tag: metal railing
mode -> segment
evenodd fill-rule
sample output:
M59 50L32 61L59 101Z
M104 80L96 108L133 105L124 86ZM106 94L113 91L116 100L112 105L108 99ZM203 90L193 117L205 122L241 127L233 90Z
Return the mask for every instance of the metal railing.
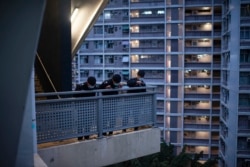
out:
M74 97L74 94L88 93L91 91L76 91L64 92L42 93L36 94L37 97L46 97L46 100L40 100L36 101L36 114L37 136L37 144L42 143L56 141L84 136L96 135L100 138L103 137L103 133L141 126L155 126L156 122L156 92L154 87L146 86L147 91L142 93L125 93L131 89L141 89L139 88L124 88L109 90L105 89L92 91L90 92L96 92L96 96L88 97ZM106 91L119 91L119 94L115 95L103 95L101 94ZM58 96L62 97L60 99L56 98Z

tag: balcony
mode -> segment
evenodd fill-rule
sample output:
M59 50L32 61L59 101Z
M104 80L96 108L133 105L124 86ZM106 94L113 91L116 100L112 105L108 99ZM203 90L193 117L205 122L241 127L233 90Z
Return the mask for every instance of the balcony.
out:
M136 9L140 8L144 7L142 8L146 7L148 8L155 7L163 6L165 5L163 0L154 1L150 0L146 1L144 0L144 2L131 2L131 8L136 8Z
M116 1L110 1L107 6L106 8L108 9L111 8L115 8L120 7L118 8L122 7L123 8L128 7L129 3L128 5L128 1L114 0Z
M199 78L193 77L195 78L185 78L184 81L186 84L197 83L204 84L208 84L206 85L210 84L211 80L210 78Z
M192 106L188 107L185 106L184 110L184 114L188 114L186 115L191 114L196 114L209 115L210 113L210 109L197 109L199 108L196 109L195 105L193 108Z
M188 138L184 138L184 142L183 140L184 143L189 145L190 144L200 144L198 145L207 144L208 145L209 144L209 140L207 139L196 139Z
M199 61L195 62L185 62L185 68L211 68L211 63L197 62Z
M213 65L213 69L218 68L218 70L221 66L220 62L215 62L211 65Z
M186 22L190 22L195 21L193 22L198 21L204 21L202 22L208 21L209 22L210 20L210 23L212 19L212 15L189 15L185 16L185 18Z
M48 166L79 166L79 164L84 164L87 166L104 166L155 153L160 151L160 129L156 128L156 96L155 87L147 87L147 92L143 93L136 93L130 94L126 93L128 89L136 89L134 88L124 88L114 91L119 91L119 95L110 95L102 96L102 92L111 90L95 90L97 96L87 97L74 97L74 94L79 94L89 92L87 91L49 93L41 93L36 95L37 98L46 100L36 100L36 117L37 133L38 153ZM89 140L78 141L76 137L91 136ZM133 127L140 127L138 131L132 131ZM105 132L113 132L113 135L104 135ZM130 153L133 149L133 154Z
M215 145L218 146L219 144L219 139L215 139L217 140L211 140L211 145Z
M219 30L214 30L214 36L222 37L221 36L221 31Z
M155 53L164 52L164 47L162 46L149 47L143 46L139 46L141 47L131 47L131 52L136 53L143 53L152 52L150 53L154 52Z
M195 30L197 31L186 31L185 34L187 37L196 37L203 38L208 37L206 38L211 37L212 33L211 31L199 31Z
M246 115L250 114L250 107L246 106L245 107L241 106L240 105L238 110L239 114L246 114Z
M239 150L237 151L237 155L243 157L247 156L248 158L250 155L250 153L249 148L245 150Z
M130 19L131 23L135 23L142 22L152 23L154 22L158 23L158 24L162 22L163 24L164 19L164 15L154 14L150 15L144 15L144 16L142 15L138 17L130 17Z
M198 130L204 130L209 129L209 125L207 124L201 124L197 123L191 124L186 124L185 122L184 127L184 129L187 130L193 130L191 129L195 130L193 129Z
M104 23L124 23L125 20L126 22L126 17L128 17L127 15L127 11L125 10L105 10L104 13L104 15L110 15L110 17L104 17Z
M249 69L250 67L250 63L240 63L240 68L243 69Z
M211 52L212 51L212 47L208 47L196 46L186 46L185 49L186 52L194 53L199 52Z
M240 45L241 50L242 49L247 48L248 50L250 43L250 41L248 40L242 40L241 38Z
M135 55L131 57L131 67L136 68L136 67L139 68L147 66L154 67L159 67L163 68L164 66L164 55L150 55L152 56L143 55L137 56L139 55Z
M201 5L211 5L212 2L209 0L186 0L185 2L186 6L190 6Z
M130 38L139 38L137 37L141 38L141 37L143 38L152 37L156 38L154 37L160 37L160 38L164 36L164 30L153 30L151 31L146 31L142 32L144 31L136 32L131 32L130 36L132 37Z
M248 17L244 17L242 16L240 20L240 24L243 25L249 25L250 23L250 19Z
M250 154L250 138L246 137L238 137L237 152L238 156L244 157L245 156L249 156Z
M185 93L184 96L184 100L193 99L208 100L210 98L210 94L195 93Z
M132 63L129 65L133 68L135 68L148 67L146 66L151 67L164 68L164 63L162 62L139 62L137 63Z

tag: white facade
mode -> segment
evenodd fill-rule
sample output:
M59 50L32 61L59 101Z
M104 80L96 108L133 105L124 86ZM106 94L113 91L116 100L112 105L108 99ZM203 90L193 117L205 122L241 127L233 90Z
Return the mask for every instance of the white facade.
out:
M209 158L223 157L221 166L236 166L250 156L249 151L243 153L244 160L237 160L237 141L243 137L238 137L237 124L239 118L245 121L245 114L250 117L249 111L250 103L245 112L238 113L240 95L249 92L248 87L250 83L242 90L240 84L240 75L245 76L246 84L248 80L247 76L249 69L247 62L241 65L247 68L240 69L239 58L242 41L239 33L244 31L246 37L244 41L244 49L250 49L246 41L250 39L247 34L249 34L247 18L250 18L246 9L244 29L241 20L240 7L244 4L249 6L250 1L244 0L231 0L229 6L228 1L220 0L124 0L111 0L101 15L87 37L81 48L76 56L73 83L73 88L76 83L84 82L88 76L96 76L98 84L116 73L122 74L123 82L136 75L137 70L144 69L146 74L144 79L148 85L154 85L158 86L157 103L157 119L158 125L162 130L162 138L176 146L178 154L186 144L187 152L192 154L204 151L203 161ZM225 113L221 110L229 112L228 120L224 120ZM224 135L224 127L228 129L227 139ZM247 139L250 133L239 134ZM247 132L249 132L250 124L248 119L248 128ZM249 51L245 51L247 58ZM228 63L228 54L231 59ZM249 142L246 148L250 149Z

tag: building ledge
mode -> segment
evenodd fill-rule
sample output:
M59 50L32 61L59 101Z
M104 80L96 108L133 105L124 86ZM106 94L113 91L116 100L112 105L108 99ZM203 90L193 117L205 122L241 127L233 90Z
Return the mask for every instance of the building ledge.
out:
M43 160L48 166L55 167L59 166L64 167L72 166L77 167L79 166L92 167L104 166L113 164L144 156L159 152L160 150L160 128L149 128L141 130L110 136L104 137L100 139L96 139L72 142L67 144L47 147L41 148L38 149L38 153Z
M47 166L44 161L43 161L39 155L40 154L35 153L34 156L34 167L47 167Z

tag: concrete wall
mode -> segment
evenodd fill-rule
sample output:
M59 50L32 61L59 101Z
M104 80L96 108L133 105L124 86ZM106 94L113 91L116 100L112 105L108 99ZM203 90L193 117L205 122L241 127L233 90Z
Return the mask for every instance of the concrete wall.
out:
M0 88L1 95L0 96L0 120L1 124L0 128L1 136L0 149L1 147L0 158L0 166L12 167L15 166L23 166L28 167L33 166L33 130L34 126L31 117L33 111L31 95L34 90L31 90L31 76L35 58L35 54L38 43L39 36L46 0L33 1L35 0L22 1L10 0L8 1L0 1L1 20L0 33L0 53L1 57L0 68L1 79Z
M49 167L67 167L72 166L77 167L82 166L87 167L91 167L104 166L128 160L147 155L159 152L160 150L160 129L156 128L152 128L134 132L126 133L107 137L100 139L96 139L69 144L60 146L56 146L42 149L38 150L40 156Z

